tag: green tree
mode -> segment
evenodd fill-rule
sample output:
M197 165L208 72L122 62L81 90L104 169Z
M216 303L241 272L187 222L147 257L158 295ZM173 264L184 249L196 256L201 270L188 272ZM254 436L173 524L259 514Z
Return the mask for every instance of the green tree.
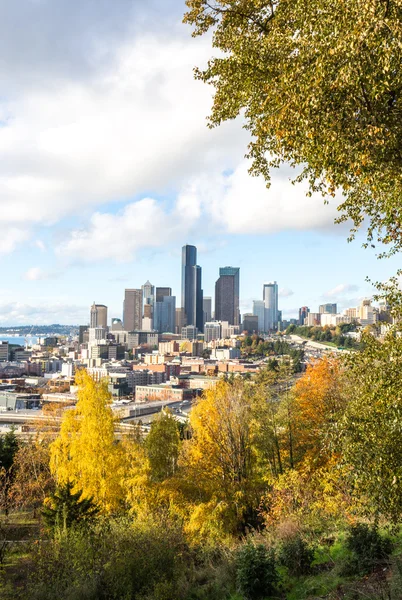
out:
M366 218L369 242L378 239L396 249L402 248L401 222L402 210L400 199L402 192L402 6L400 0L348 0L344 2L327 0L186 0L188 10L184 20L194 26L194 35L203 35L211 29L213 33L213 46L222 52L210 60L205 70L195 72L198 78L214 86L215 94L210 124L215 126L242 113L251 136L250 155L253 160L252 173L262 173L269 182L269 169L285 162L302 168L297 180L307 179L311 190L332 196L340 189L344 195L339 221L352 220L352 235Z
M46 501L42 511L45 523L49 528L65 532L74 524L78 524L87 523L93 520L98 513L98 509L91 498L83 498L81 490L73 492L74 484L70 482L57 487L55 491Z
M163 410L152 423L149 433L146 440L146 448L150 466L152 480L160 482L174 475L176 471L180 445L180 431L178 425L171 412L167 410Z
M8 514L10 501L10 491L14 477L14 460L18 450L19 444L14 429L12 429L4 435L0 435L0 497L1 507L5 512L6 516Z
M338 424L341 441L341 450L344 462L351 467L351 475L355 494L366 503L367 510L376 514L383 514L398 521L402 514L402 453L401 434L402 412L402 381L400 376L402 365L402 338L391 332L382 343L369 334L363 336L364 349L350 355L346 359L350 401L347 405L345 414Z

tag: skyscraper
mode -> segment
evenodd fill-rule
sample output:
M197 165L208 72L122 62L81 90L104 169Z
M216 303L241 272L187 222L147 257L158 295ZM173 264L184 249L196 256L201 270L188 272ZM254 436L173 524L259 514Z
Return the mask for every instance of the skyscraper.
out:
M155 298L156 302L163 301L163 297L168 297L172 296L172 288L168 287L156 287L155 294Z
M309 307L305 306L299 308L299 321L298 319L299 325L304 325L304 321L307 317L310 311Z
M240 269L236 267L224 267L219 270L220 276L215 285L215 319L218 321L227 321L232 325L240 325L239 302L239 275Z
M151 304L152 306L154 299L154 286L150 283L149 279L145 284L141 286L141 288L143 295L143 299L144 305L147 304Z
M182 306L184 309L187 325L195 325L199 331L203 331L203 295L201 282L202 272L201 267L196 264L197 260L197 250L195 246L185 245L182 249Z
M142 289L126 289L123 308L123 319L124 327L125 331L142 330L142 319L143 297Z
M96 304L94 302L90 310L90 328L102 327L106 329L107 327L107 306L103 305Z
M163 333L169 332L174 334L176 323L176 297L169 295L167 296L159 297L154 306L154 327L158 332Z
M263 286L264 316L264 329L266 332L276 330L278 325L278 286L276 281L272 282L266 283Z
M204 295L203 300L203 301L204 323L209 322L211 321L212 317L212 298L210 297L205 297Z
M262 301L255 300L254 302L253 300L253 314L257 316L258 320L258 325L257 329L260 333L261 332L265 331L265 318L264 314L265 310L264 302Z

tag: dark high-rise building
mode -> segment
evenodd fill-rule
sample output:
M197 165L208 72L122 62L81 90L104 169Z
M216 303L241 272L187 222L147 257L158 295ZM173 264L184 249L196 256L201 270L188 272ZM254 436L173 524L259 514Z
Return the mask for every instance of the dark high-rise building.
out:
M212 317L212 298L210 297L205 297L204 295L203 300L203 301L204 323L209 322L211 321Z
M242 326L243 331L247 331L250 335L251 334L255 332L258 332L258 316L250 313L248 313L243 315L243 328Z
M215 319L218 321L227 321L231 325L240 326L239 301L239 275L240 269L233 267L224 267L219 270L220 278L216 281L215 290Z
M164 297L168 297L172 296L172 288L168 287L156 287L156 297L155 295L156 302L162 302Z
M193 325L197 327L199 331L203 331L203 324L204 318L203 309L203 295L201 279L202 275L201 267L197 265L197 250L195 246L186 245L182 249L182 308L184 308L185 316L187 325Z
M299 309L299 319L298 321L300 325L304 325L304 321L307 317L310 311L309 307L305 306L300 308Z

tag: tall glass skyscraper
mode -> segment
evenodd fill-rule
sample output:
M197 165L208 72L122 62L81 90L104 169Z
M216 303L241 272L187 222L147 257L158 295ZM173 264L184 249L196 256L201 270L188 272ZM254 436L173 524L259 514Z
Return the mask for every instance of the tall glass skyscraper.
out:
M193 325L197 327L199 331L203 331L203 295L201 279L202 275L201 267L197 265L197 250L195 246L185 245L182 249L182 308L184 308L185 316L187 325Z
M278 325L278 286L276 281L272 282L266 283L263 286L264 316L265 326L264 324L264 329L266 332L276 330Z
M240 268L230 267L224 267L219 270L220 276L215 285L215 319L218 321L227 321L231 325L240 326L239 299L239 278Z
M258 326L257 328L259 332L264 332L265 330L265 306L263 301L261 300L256 300L254 301L253 302L253 315L257 316L258 320Z

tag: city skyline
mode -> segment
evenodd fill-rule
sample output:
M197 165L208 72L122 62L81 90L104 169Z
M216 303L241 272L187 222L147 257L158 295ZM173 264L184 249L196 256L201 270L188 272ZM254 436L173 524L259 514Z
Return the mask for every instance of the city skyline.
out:
M7 27L7 17L0 24L0 39L7 49L7 62L1 67L5 93L0 101L2 144L0 151L0 218L3 228L0 252L3 285L0 291L0 325L62 323L81 324L94 298L108 306L110 316L121 315L122 289L139 288L147 280L172 287L175 298L180 298L181 277L177 262L181 247L188 242L198 247L198 260L203 269L203 294L213 297L219 266L236 265L241 268L240 313L251 312L253 298L259 299L263 281L278 280L282 316L297 316L298 307L306 305L317 311L319 304L332 301L342 308L374 293L365 276L375 281L389 278L399 268L399 256L379 262L374 255L382 249L362 249L363 231L352 244L347 244L348 225L334 225L339 197L324 205L321 195L306 196L306 186L290 182L298 173L286 166L273 171L269 190L261 178L248 175L247 149L248 135L240 118L211 131L205 124L212 100L210 87L193 79L193 67L204 64L211 51L207 40L191 38L190 29L182 25L183 2L171 0L152 0L145 6L122 2L120 10L106 2L94 12L93 3L82 0L79 11L72 11L66 0L59 0L58 9L69 18L56 18L51 3L35 3L35 19L10 2L4 10L11 20L18 18L18 32Z
M141 289L145 280L151 280L153 286L165 290L170 290L170 294L176 297L176 307L179 308L181 293L181 281L180 256L176 249L169 254L169 268L161 275L157 264L151 262L149 267L142 265L143 278L139 274L131 279L127 277L105 282L98 289L98 293L88 292L88 296L91 300L88 305L74 306L67 303L60 303L50 317L37 318L38 311L33 310L32 315L27 314L4 320L0 311L0 325L48 324L56 322L70 324L86 323L88 319L88 306L92 305L95 294L96 302L100 302L108 307L109 323L112 318L123 318L122 305L125 289L130 289L126 284L132 281L131 289ZM307 295L289 281L280 279L278 283L279 308L282 312L284 319L297 318L300 306L308 305L313 312L318 312L320 304L337 303L339 312L358 303L364 298L371 297L374 292L361 275L359 286L355 283L335 283L340 280L332 279L331 273L325 273L319 277L320 282L327 279L329 288L320 294L318 287L318 296L311 292L311 286ZM253 313L253 300L262 301L261 285L273 278L271 273L266 273L265 280L245 264L245 256L237 261L242 265L240 285L240 314ZM212 307L215 307L215 286L221 266L216 262L221 252L223 256L221 264L228 263L227 248L211 253L201 247L200 260L202 271L204 293L207 298L212 296ZM391 267L391 261L378 261L374 264ZM316 274L312 271L311 280L317 280ZM309 282L309 271L303 276ZM276 266L275 272L280 271ZM161 281L164 287L159 286ZM55 314L58 318L52 318Z

